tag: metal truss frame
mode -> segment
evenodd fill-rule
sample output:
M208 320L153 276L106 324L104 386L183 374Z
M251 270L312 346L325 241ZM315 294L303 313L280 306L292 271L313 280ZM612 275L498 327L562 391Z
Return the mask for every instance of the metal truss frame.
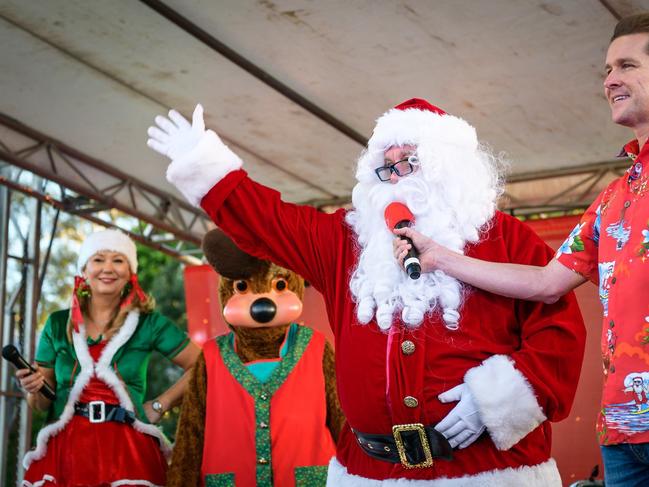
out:
M29 215L27 228L21 229L21 225L11 216L11 188L0 187L0 278L0 326L2 345L13 344L18 345L26 359L31 363L34 356L38 306L41 290L54 233L54 228L44 258L40 251L40 242L42 234L42 213L43 201L31 197L27 203ZM0 364L0 479L5 479L6 469L15 466L16 479L19 484L23 476L22 458L31 446L32 412L23 395L17 388L13 380L14 368L4 360ZM20 268L20 279L15 285L10 297L7 294L7 280L9 259L17 260ZM8 251L10 225L15 232L14 241L18 241L22 250L22 255L10 255ZM12 458L9 454L8 445L9 432L17 427L17 456ZM34 187L43 183L40 177L32 175ZM9 173L19 171L15 168L8 167L0 171ZM58 212L54 219L54 227L58 224Z
M61 186L60 196L49 194L0 176L1 184L39 199L64 211L76 214L90 221L109 227L116 227L128 232L133 239L167 254L196 264L195 255L200 255L200 241L204 233L212 227L208 217L200 210L172 195L158 189L33 129L0 112L0 160L29 171ZM502 210L518 216L546 213L569 213L587 208L603 183L615 176L619 176L629 165L627 157L586 165L511 175L508 179L499 205ZM515 196L525 185L545 179L558 189L545 198ZM126 215L136 218L139 223L136 228L121 228L119 223L102 218L97 214L106 209L116 209ZM350 205L350 196L333 198L309 200L303 203L328 211ZM98 180L105 182L98 187Z
M202 236L211 226L210 220L204 212L177 198L81 152L57 140L43 134L0 112L0 160L35 174L60 186L60 195L48 194L37 188L4 177L0 177L0 184L27 194L67 212L72 213L101 225L120 228L130 234L135 240L182 260L196 262L195 254L201 255L200 244ZM135 218L138 222L136 228L121 228L120 222L101 218L99 212L113 208L124 214Z
M631 163L627 157L622 157L617 159L585 165L519 174L508 177L504 192L501 197L499 207L513 215L520 216L526 216L547 213L568 213L586 209L599 193L604 185L623 174ZM519 189L530 184L538 183L540 181L546 181L556 188L555 191L541 198L519 198L512 195Z

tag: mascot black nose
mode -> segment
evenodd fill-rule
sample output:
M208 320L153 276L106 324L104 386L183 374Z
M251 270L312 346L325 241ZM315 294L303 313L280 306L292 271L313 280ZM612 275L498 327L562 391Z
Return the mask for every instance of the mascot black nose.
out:
M260 323L266 323L271 321L275 317L277 310L276 304L270 299L266 297L257 299L253 302L250 308L250 313L252 318L256 321Z

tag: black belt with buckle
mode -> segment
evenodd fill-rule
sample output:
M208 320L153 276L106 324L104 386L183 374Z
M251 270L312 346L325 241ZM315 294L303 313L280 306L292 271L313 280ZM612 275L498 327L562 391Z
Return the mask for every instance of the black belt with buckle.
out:
M366 434L352 429L362 450L373 458L393 463L399 463L406 468L426 468L433 465L433 459L438 458L452 460L452 448L445 437L431 426L425 426L419 422L415 424L405 424L392 426L393 435Z
M132 425L135 420L135 416L133 412L125 409L118 405L107 404L103 401L92 401L88 403L75 403L75 414L82 416L87 417L91 423L101 423L110 421Z

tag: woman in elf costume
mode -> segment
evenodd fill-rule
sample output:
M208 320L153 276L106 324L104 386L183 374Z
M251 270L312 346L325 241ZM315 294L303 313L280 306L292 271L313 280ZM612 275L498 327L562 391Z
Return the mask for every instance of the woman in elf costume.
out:
M49 317L41 336L36 355L36 372L16 371L21 385L28 393L27 400L32 409L47 410L49 424L39 432L35 449L27 453L23 461L26 471L23 486L126 486L164 486L166 481L167 458L171 445L154 423L158 422L164 412L180 401L189 377L187 373L154 401L143 403L146 390L146 372L151 352L155 349L186 370L193 366L200 350L170 320L153 311L153 300L138 286L136 246L128 236L114 229L91 234L84 242L79 255L71 309L57 311ZM45 380L56 388L56 399L52 402L39 393Z

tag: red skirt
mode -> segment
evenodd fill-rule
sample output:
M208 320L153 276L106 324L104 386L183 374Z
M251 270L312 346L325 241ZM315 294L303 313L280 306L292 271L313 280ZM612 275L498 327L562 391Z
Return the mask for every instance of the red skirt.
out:
M90 423L88 418L75 415L62 431L49 439L45 456L41 459L32 462L24 477L24 486L88 487L127 486L165 486L167 463L160 449L157 439L136 430L127 424L114 422Z

